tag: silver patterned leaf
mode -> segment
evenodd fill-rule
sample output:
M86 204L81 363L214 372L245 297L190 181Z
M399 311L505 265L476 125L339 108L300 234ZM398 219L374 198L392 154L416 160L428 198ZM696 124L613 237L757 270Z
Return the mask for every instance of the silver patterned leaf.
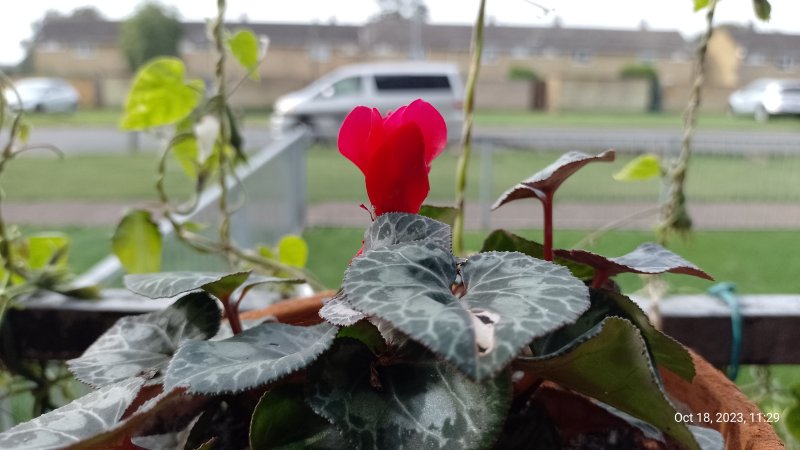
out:
M655 243L643 243L628 254L615 258L609 258L590 252L582 250L556 250L555 254L564 258L594 267L598 272L602 272L610 277L620 273L656 274L665 273L672 273L690 275L706 279L713 280L711 276L690 262L660 245Z
M144 383L144 378L134 378L101 388L64 406L15 427L0 434L0 448L7 450L34 450L61 449L101 434L114 427L135 398Z
M572 323L590 306L589 292L585 284L573 276L567 268L515 252L489 252L478 254L468 259L462 267L461 272L466 291L461 301L479 321L476 325L476 334L480 339L481 333L488 337L482 346L479 338L479 356L476 378L483 379L492 376L510 362L522 348L535 338L546 334L568 323Z
M177 271L148 274L131 274L124 277L124 285L134 293L153 299L174 297L182 293L199 290L204 290L218 298L227 297L238 288L243 288L266 283L294 283L300 280L264 276L250 273L250 271L230 273L202 272Z
M614 161L615 153L612 149L597 155L591 155L576 151L567 152L554 162L525 180L503 193L492 206L493 210L511 201L524 198L535 198L542 199L545 193L553 193L570 176L588 163L601 161L606 162Z
M186 295L164 310L146 314L124 317L120 319L100 337L78 358L68 361L68 367L79 381L96 387L108 385L147 372L157 374L165 368L176 349L186 340L195 339L208 339L218 332L221 316L216 301L203 291Z
M573 344L556 353L540 357L518 357L515 364L520 368L557 383L562 387L593 398L653 425L677 441L685 448L691 450L700 450L697 441L684 423L675 421L676 410L665 393L656 375L656 370L648 354L646 344L640 332L630 321L615 317L608 317Z
M413 243L393 246L368 252L354 260L347 272L343 286L349 303L356 309L386 321L403 333L445 358L474 379L481 380L489 378L506 366L522 347L534 339L578 318L589 306L588 289L565 268L518 253L491 252L474 256L464 264L461 272L467 293L460 299L453 295L451 287L456 275L455 260L449 253L431 243Z
M177 387L186 387L189 393L210 394L237 392L266 384L307 366L329 347L337 332L337 328L327 323L309 327L296 326L272 322L268 322L249 329L228 339L217 341L191 341L179 348L169 365L165 381L165 389L170 390Z
M500 376L481 383L473 382L449 365L428 356L386 366L376 365L373 354L364 345L352 340L342 339L309 370L309 380L306 401L313 410L330 421L350 443L352 448L411 449L475 449L491 447L502 428L511 399L511 384L508 376Z
M348 326L353 325L367 316L351 307L347 301L346 297L342 293L326 301L319 311L320 317L332 324L339 326Z
M716 430L692 425L687 426L694 436L702 450L724 450L725 446L725 441L723 435Z
M424 216L406 213L387 213L378 216L365 233L364 242L364 251L373 250L397 244L424 241L433 243L448 251L452 248L451 228L446 224Z

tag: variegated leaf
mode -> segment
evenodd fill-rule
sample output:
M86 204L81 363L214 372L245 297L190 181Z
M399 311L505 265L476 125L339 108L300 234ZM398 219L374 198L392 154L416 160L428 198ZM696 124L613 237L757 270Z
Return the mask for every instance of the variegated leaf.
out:
M555 250L556 255L567 259L592 266L599 272L603 272L606 276L610 277L620 273L631 273L648 274L673 273L690 275L710 280L714 279L695 265L656 243L643 243L628 254L615 258L609 258L590 252L582 250Z
M478 254L468 259L461 271L466 293L460 300L479 321L474 325L479 344L479 355L476 378L483 379L490 377L507 365L524 346L536 338L574 321L590 306L588 288L564 267L518 253L487 252ZM481 346L481 335L487 336Z
M339 326L348 326L352 325L366 317L364 314L354 309L348 303L343 293L342 293L330 299L320 308L319 313L320 317L332 324Z
M386 213L377 217L365 234L364 241L364 251L377 249L396 244L424 241L433 243L448 251L451 249L451 228L446 224L420 215L404 213Z
M125 286L133 292L153 299L173 297L182 293L203 289L218 298L227 297L238 288L245 288L259 284L270 283L289 283L296 282L300 280L286 279L252 274L248 271L232 273L198 272L176 271L150 274L131 274L124 277Z
M411 449L471 449L488 448L493 444L505 420L511 397L511 384L508 376L499 376L481 383L473 382L447 364L427 356L385 366L375 365L374 356L366 347L356 341L342 339L309 370L310 382L306 400L314 411L331 421L342 433L354 448Z
M186 295L164 310L146 314L123 317L99 338L78 358L68 361L68 366L78 380L93 386L103 386L136 376L141 373L152 372L158 373L165 369L174 352L184 341L192 339L207 339L215 335L219 328L221 316L216 301L203 291Z
M114 427L135 398L145 380L141 378L133 378L101 388L64 406L15 427L0 434L0 448L7 450L32 450L61 449L103 433Z
M217 341L191 341L179 348L169 365L165 381L165 388L186 387L189 393L210 394L237 392L269 383L308 365L330 346L337 332L336 327L326 323L310 327L294 326L280 323L268 322L249 329L228 339Z
M665 393L655 374L655 369L648 355L646 344L637 328L627 320L609 316L580 339L557 353L540 357L517 357L518 366L540 377L556 382L561 386L596 399L655 426L690 450L700 450L697 441L684 423L675 421L675 409Z
M542 199L546 193L554 193L562 183L575 172L587 164L593 162L609 162L615 160L615 152L611 149L597 155L590 155L576 151L567 152L554 162L525 180L503 193L493 205L491 209L495 209L511 201L523 198L535 198Z
M588 292L583 283L573 277L565 268L518 253L489 253L476 255L464 264L461 272L467 293L459 300L450 290L456 274L455 260L449 253L431 243L412 243L392 246L368 252L354 260L347 272L343 286L349 303L356 309L386 321L403 333L442 356L471 377L478 380L489 378L508 364L521 348L535 338L574 320L589 307Z

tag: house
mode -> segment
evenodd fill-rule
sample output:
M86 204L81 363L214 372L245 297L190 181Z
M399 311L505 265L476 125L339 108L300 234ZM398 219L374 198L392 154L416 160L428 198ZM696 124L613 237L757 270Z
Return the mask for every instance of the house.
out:
M508 74L514 68L526 68L548 82L550 102L566 109L594 104L614 108L639 110L646 103L647 87L642 81L620 82L621 69L633 64L651 64L659 73L661 84L668 90L688 90L691 65L691 48L677 31L655 31L642 27L632 30L549 27L509 27L490 23L486 25L478 103L482 107L525 109L530 106L530 82L508 80ZM298 88L341 65L370 60L397 60L411 57L457 62L466 75L470 62L471 26L428 24L393 18L373 21L364 25L255 23L228 24L230 30L246 27L271 39L266 61L260 66L261 84L246 82L233 100L248 107L268 106L279 94ZM61 20L44 22L33 40L32 52L36 73L66 77L96 86L95 104L118 105L131 75L117 40L121 22L94 20ZM189 75L212 81L216 59L203 22L184 23L179 49ZM231 61L232 80L244 75Z
M738 88L758 78L800 78L800 34L770 33L757 32L751 27L722 26L717 28L709 44L708 55L718 68L712 81L727 88Z

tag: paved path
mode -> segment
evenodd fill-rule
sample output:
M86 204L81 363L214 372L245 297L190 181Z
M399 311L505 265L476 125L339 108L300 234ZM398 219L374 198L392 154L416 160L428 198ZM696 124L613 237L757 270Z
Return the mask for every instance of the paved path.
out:
M800 229L800 203L738 203L690 203L689 207L696 229ZM7 203L3 205L5 217L11 223L50 226L114 226L127 208L154 206L143 203L61 202L27 202L23 203ZM556 202L554 218L556 228L596 230L622 218L648 211L649 213L625 222L620 228L625 229L650 230L655 222L657 214L653 203L640 202L608 203ZM499 228L540 228L542 221L541 210L536 202L523 200L506 205L488 215L488 224L479 203L468 204L466 225L467 229ZM307 226L366 227L369 223L369 216L357 204L336 202L311 205L307 211Z

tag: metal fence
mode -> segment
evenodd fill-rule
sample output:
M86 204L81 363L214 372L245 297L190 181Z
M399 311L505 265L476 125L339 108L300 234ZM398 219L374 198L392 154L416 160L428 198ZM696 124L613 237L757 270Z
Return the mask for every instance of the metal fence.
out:
M249 157L247 162L237 168L234 175L227 179L229 194L228 204L232 207L238 207L232 215L230 228L232 240L242 247L253 248L258 245L273 245L281 236L291 233L301 233L304 226L306 201L305 152L313 140L305 130L298 129L290 132ZM217 256L198 253L179 241L174 235L173 230L168 222L162 221L159 225L163 235L162 270L227 270L226 262ZM221 217L218 205L221 189L217 184L201 194L197 208L192 214L180 217L181 222L188 221L210 225L199 233L215 238ZM123 271L117 258L111 254L82 275L77 283L113 285L118 283Z

